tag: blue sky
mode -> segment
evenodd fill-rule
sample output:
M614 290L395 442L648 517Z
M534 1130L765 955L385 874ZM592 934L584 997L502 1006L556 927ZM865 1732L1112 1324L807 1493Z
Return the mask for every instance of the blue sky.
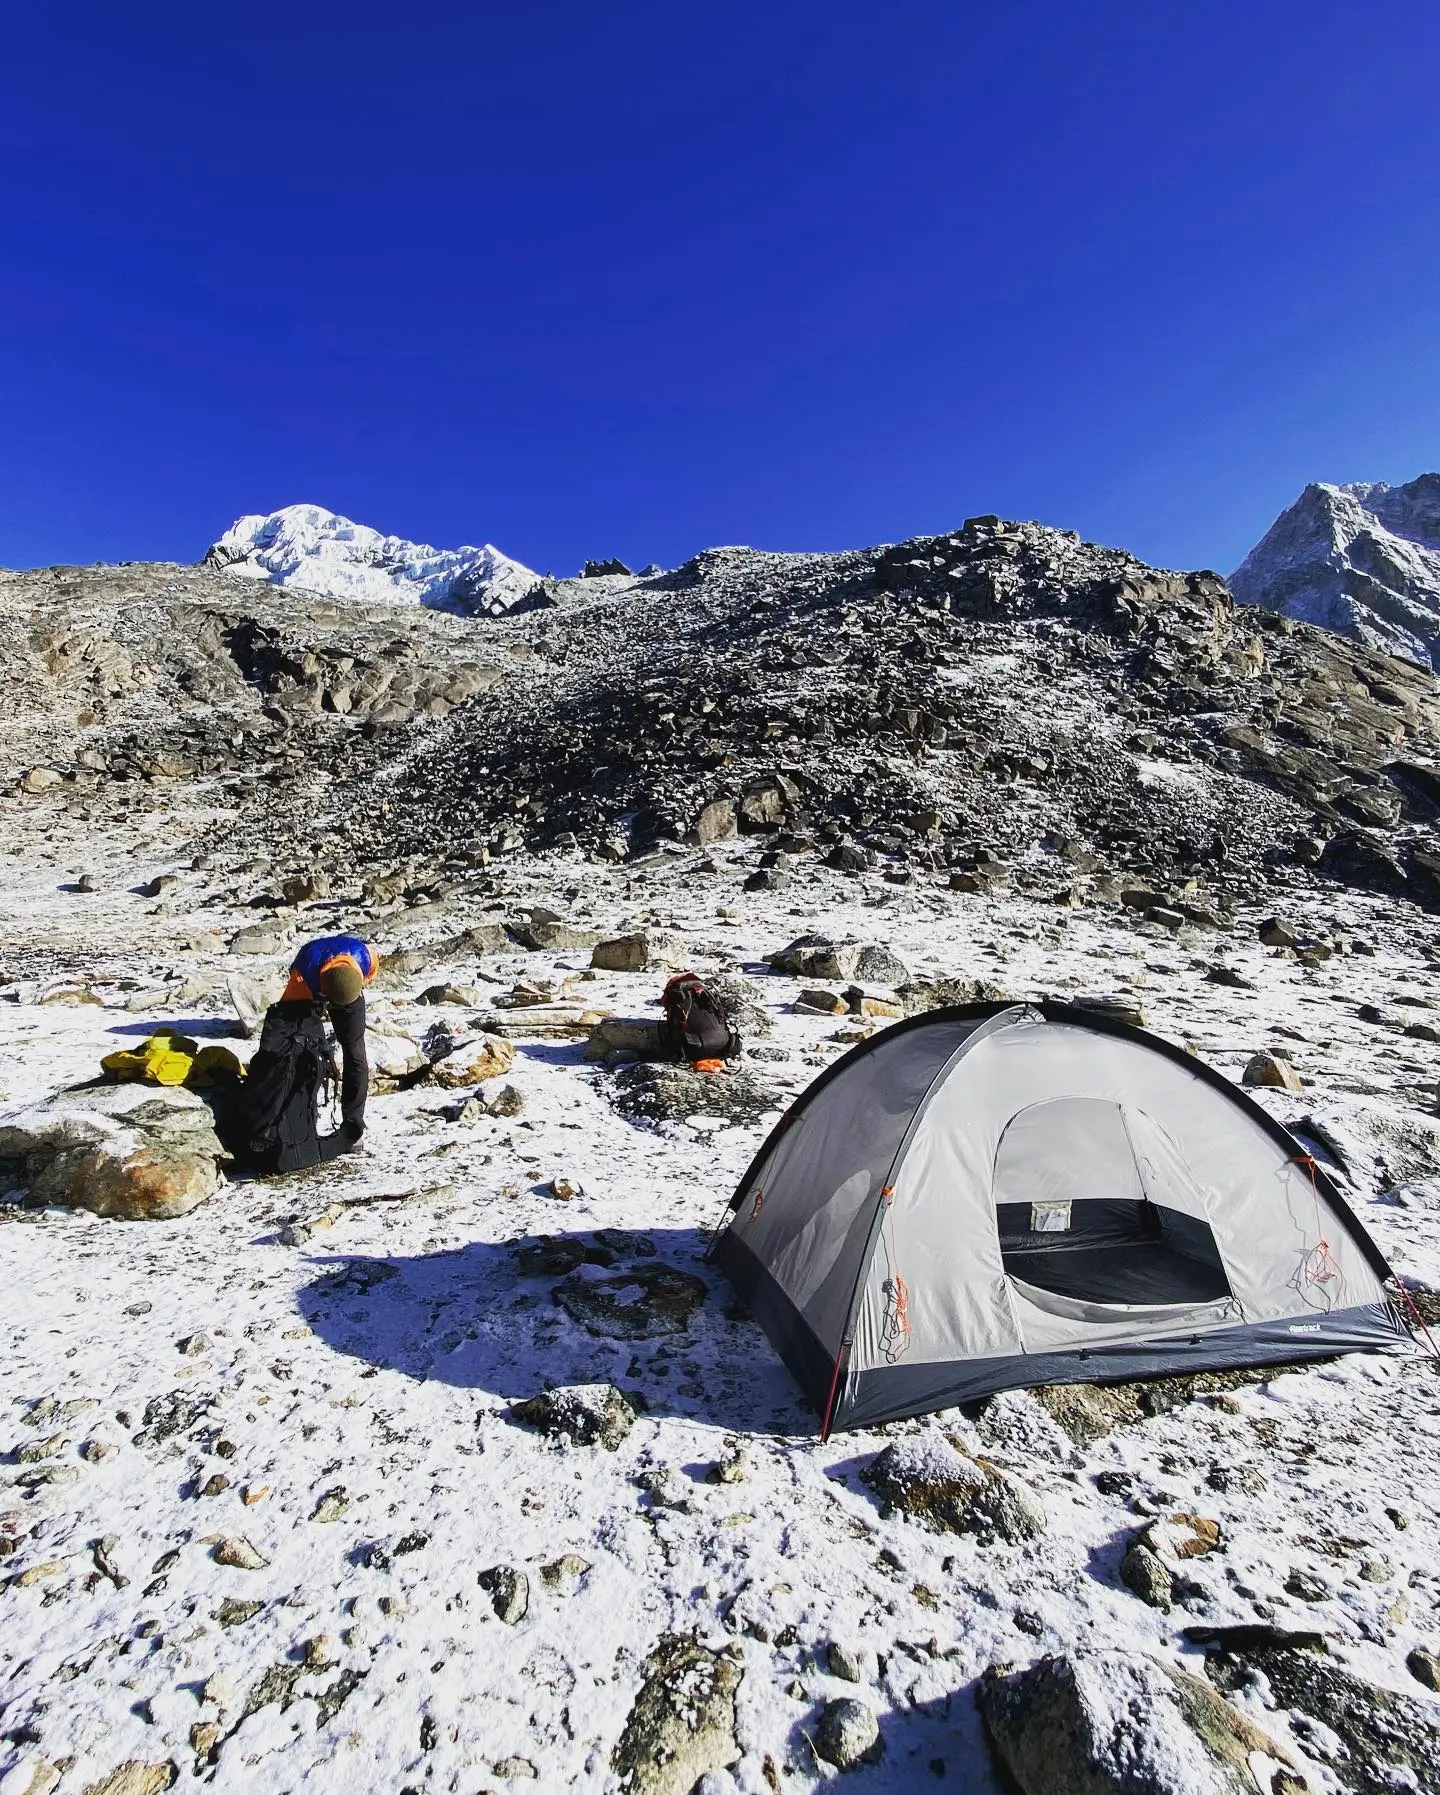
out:
M487 539L540 570L571 571L588 555L672 564L709 543L834 549L942 530L979 510L1039 518L1168 564L1231 567L1308 479L1403 479L1440 465L1440 6L1281 0L1009 0L1003 5L780 1L713 6L410 4L73 3L10 9L0 90L0 565L197 555L238 514L305 500L441 546Z

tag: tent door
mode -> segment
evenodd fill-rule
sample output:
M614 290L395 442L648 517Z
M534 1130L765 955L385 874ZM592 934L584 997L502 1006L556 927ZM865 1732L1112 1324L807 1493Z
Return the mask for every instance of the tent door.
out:
M1172 1141L1145 1112L1102 1099L1058 1098L1029 1106L1012 1117L997 1146L992 1185L1003 1264L1019 1297L1018 1313L1030 1303L1075 1321L1151 1317L1168 1319L1231 1301L1230 1285L1198 1191Z

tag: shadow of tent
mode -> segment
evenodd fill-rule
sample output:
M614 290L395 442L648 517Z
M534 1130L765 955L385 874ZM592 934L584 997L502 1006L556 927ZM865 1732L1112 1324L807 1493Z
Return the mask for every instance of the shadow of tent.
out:
M517 1255L535 1236L413 1256L315 1258L315 1276L297 1292L297 1309L316 1335L337 1352L414 1379L482 1392L504 1404L533 1395L548 1386L608 1382L641 1397L650 1414L668 1414L739 1433L812 1434L817 1421L757 1325L735 1309L728 1285L702 1259L709 1238L701 1229L649 1230L595 1272L608 1278L656 1260L705 1282L707 1295L680 1331L619 1339L594 1333L553 1299L562 1271L525 1272ZM560 1252L593 1253L623 1235L609 1231L545 1236Z

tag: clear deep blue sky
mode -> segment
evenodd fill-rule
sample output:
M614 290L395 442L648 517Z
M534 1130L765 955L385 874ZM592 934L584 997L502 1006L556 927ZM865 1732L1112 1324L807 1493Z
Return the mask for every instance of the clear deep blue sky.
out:
M1232 566L1308 479L1403 479L1440 464L1440 12L1435 0L1010 0L982 5L881 0L714 5L472 4L44 1L6 9L0 107L0 565L197 555L237 514L314 501L385 530L447 546L486 539L542 570L571 571L589 554L672 564L709 543L835 549L941 530L980 510L1040 518L1172 565Z

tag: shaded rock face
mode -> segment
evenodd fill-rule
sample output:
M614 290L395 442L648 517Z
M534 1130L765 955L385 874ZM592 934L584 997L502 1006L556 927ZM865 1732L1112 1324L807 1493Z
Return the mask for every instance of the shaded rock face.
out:
M1440 665L1440 474L1429 473L1405 484L1310 485L1281 516L1230 578L1236 597L1295 619L1316 624L1428 667Z
M1207 1676L1225 1693L1248 1688L1256 1671L1263 1675L1266 1704L1303 1718L1292 1722L1306 1752L1329 1765L1345 1788L1359 1795L1390 1795L1399 1788L1410 1788L1422 1795L1440 1795L1440 1708L1424 1697L1405 1695L1369 1684L1319 1653L1281 1644L1269 1646L1257 1641L1239 1654L1222 1653L1206 1659Z
M224 1151L216 1135L210 1111L201 1099L182 1089L129 1084L70 1092L0 1121L0 1159L21 1163L32 1202L84 1208L98 1215L130 1220L166 1220L183 1215L210 1196L221 1184L219 1163Z
M744 1673L730 1657L712 1652L691 1638L673 1635L662 1638L646 1665L646 1675L612 1759L612 1768L631 1795L689 1795L701 1778L736 1762L742 1753L735 1736L735 1697Z
M704 1280L656 1260L610 1274L598 1273L593 1267L577 1268L551 1292L554 1302L590 1333L603 1338L635 1339L683 1333L708 1294Z
M992 1666L980 1681L977 1698L993 1751L1021 1795L1210 1795L1255 1795L1257 1784L1251 1772L1251 1753L1263 1753L1277 1768L1294 1764L1291 1755L1196 1676L1138 1653L1083 1651L1060 1657L1046 1657L1021 1672Z
M599 851L619 836L630 854L661 838L706 843L771 837L825 847L827 864L919 872L1010 865L1017 888L1132 868L1168 882L1198 874L1238 891L1268 864L1299 865L1315 836L1349 825L1379 829L1396 847L1407 880L1409 846L1436 817L1435 803L1390 775L1393 762L1431 762L1440 746L1440 712L1430 679L1408 663L1265 611L1239 608L1214 574L1167 574L1039 525L974 520L963 529L885 549L830 556L706 555L665 577L571 596L562 585L544 622L544 679L498 693L490 715L463 714L423 742L383 821L357 816L357 832L405 852L484 840L501 827L535 846L570 834ZM1050 872L1032 862L1038 837L1064 839Z

